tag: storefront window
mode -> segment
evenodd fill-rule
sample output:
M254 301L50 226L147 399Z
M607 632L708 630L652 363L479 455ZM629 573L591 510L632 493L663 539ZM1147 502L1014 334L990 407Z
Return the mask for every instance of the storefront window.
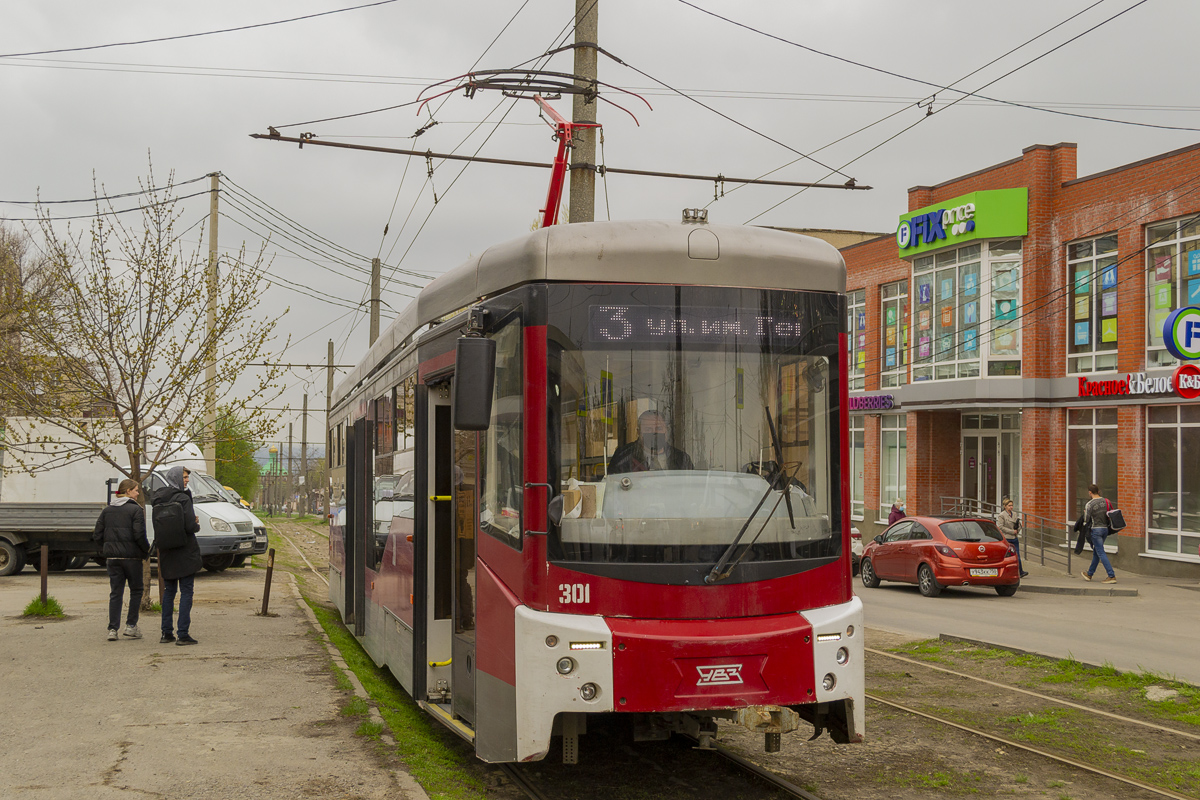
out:
M864 493L864 465L865 441L864 416L853 416L850 421L850 461L851 517L861 521L864 517L865 506Z
M913 360L913 380L975 378L981 374L981 362L986 361L988 376L1020 375L1020 323L1018 311L1020 300L1021 242L1015 239L967 246L913 260L916 342L916 351Z
M1148 336L1147 368L1173 365L1177 362L1163 346L1163 326L1170 313L1176 308L1192 305L1200 305L1200 219L1193 217L1152 226L1147 229L1147 283L1149 291L1147 312Z
M1148 409L1148 501L1147 552L1200 558L1200 471L1194 468L1194 455L1200 447L1200 406L1153 406Z
M1097 484L1103 496L1110 500L1116 507L1120 507L1117 477L1117 410L1113 408L1101 409L1068 409L1067 451L1067 516L1072 521L1078 518L1089 498L1088 486L1093 483Z
M879 519L886 519L893 503L906 497L906 415L882 415L881 420Z
M894 387L906 383L906 370L908 359L908 281L894 282L881 287L882 304L881 313L883 336L882 346L881 387Z
M1117 366L1117 234L1107 235L1069 244L1067 250L1067 271L1066 280L1071 286L1067 327L1068 373L1085 373L1115 370Z
M863 390L865 386L865 361L866 327L865 290L848 292L848 318L847 329L850 338L848 351L849 361L848 370L850 391Z

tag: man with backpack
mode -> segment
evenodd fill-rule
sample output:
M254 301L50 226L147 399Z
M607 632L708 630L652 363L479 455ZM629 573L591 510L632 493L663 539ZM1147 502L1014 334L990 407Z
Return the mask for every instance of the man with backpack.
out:
M124 635L134 639L143 638L138 626L140 604L144 592L143 561L148 557L150 546L146 536L145 515L137 500L139 489L138 482L127 478L119 483L117 495L99 516L92 536L93 540L102 543L101 555L106 559L106 567L110 580L108 641L117 641L125 586L127 582L130 590L130 601Z
M190 619L193 597L195 574L201 570L203 565L199 546L195 535L200 529L191 494L187 487L191 471L177 465L167 470L165 480L167 485L156 491L152 499L152 518L158 555L159 575L164 584L162 600L162 630L161 645L173 642L180 646L198 644L190 635ZM174 630L174 603L177 591L180 597L177 639Z

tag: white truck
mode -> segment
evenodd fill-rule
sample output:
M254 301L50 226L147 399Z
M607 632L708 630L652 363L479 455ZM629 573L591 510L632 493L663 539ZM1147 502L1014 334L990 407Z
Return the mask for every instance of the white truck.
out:
M70 565L81 566L88 558L100 558L99 547L90 540L97 518L124 476L104 459L79 457L77 441L70 432L60 426L28 418L10 417L4 420L3 437L0 441L0 576L15 574L27 564L37 565L42 544L49 547L49 569L64 570ZM194 444L186 444L171 460L190 469L204 469L203 455ZM126 456L115 448L109 451L114 461L121 462Z

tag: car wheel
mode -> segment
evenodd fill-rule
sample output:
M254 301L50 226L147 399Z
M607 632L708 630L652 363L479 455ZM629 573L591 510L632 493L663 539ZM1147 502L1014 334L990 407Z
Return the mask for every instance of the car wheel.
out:
M231 567L238 568L243 566L246 562L248 556L244 555L238 555L234 557Z
M937 583L932 570L927 564L921 564L918 570L918 584L921 594L926 597L935 597L939 595L943 587Z
M48 567L48 571L59 572L66 571L72 559L68 554L62 553L52 553L49 558Z
M88 556L75 556L70 559L69 566L70 569L81 569L87 564L90 559Z
M234 554L223 554L219 555L206 557L203 561L204 568L208 571L213 572L221 572L227 569L232 565L234 558Z
M24 565L24 554L8 541L0 539L0 576L6 576L20 572Z
M875 588L879 586L880 580L876 574L871 561L868 559L862 559L860 567L860 578L864 587L869 588Z
M1000 586L996 586L994 587L998 595L1005 597L1010 597L1016 594L1019 585Z

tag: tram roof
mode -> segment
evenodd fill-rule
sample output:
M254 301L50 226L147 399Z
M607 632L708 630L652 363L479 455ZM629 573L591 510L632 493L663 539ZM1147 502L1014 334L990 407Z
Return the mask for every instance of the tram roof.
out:
M485 298L530 282L639 283L724 286L838 292L845 291L846 267L837 249L821 239L768 228L645 220L558 224L488 248L484 252L431 281L412 304L402 310L334 393L336 398L343 398L376 369L416 329Z

